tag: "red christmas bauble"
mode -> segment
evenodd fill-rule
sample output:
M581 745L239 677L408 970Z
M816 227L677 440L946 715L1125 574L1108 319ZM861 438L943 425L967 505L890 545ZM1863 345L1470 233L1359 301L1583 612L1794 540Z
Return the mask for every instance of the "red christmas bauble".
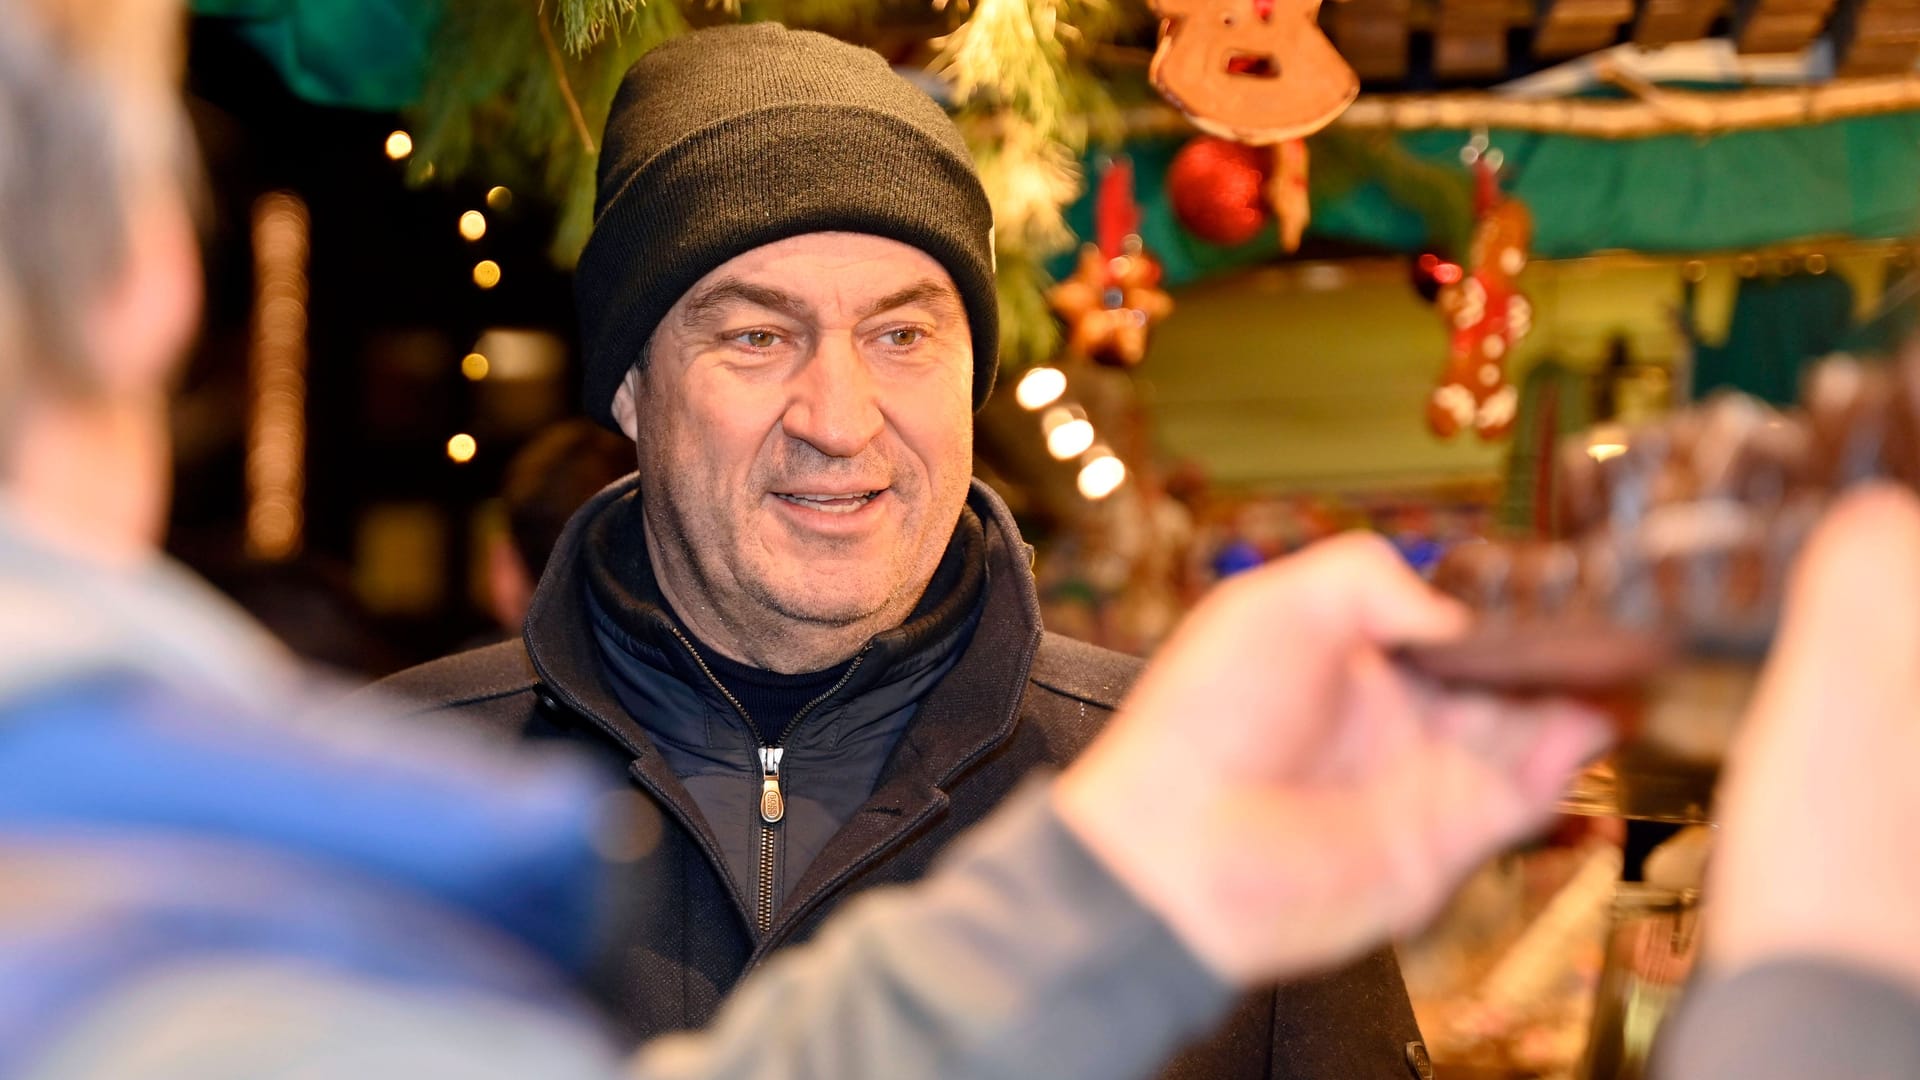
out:
M1166 187L1174 214L1185 228L1205 241L1224 246L1243 243L1256 237L1272 216L1264 191L1271 157L1265 150L1204 134L1191 140L1174 155L1166 177Z

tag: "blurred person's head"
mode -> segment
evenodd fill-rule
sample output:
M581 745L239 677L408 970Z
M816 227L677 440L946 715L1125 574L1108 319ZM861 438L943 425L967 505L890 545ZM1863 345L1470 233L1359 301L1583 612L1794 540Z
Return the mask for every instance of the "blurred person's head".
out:
M164 519L167 489L166 390L199 316L200 283L197 242L186 199L190 140L178 92L183 12L172 0L0 0L0 233L0 489L24 524L72 547L121 558L157 542Z
M506 541L494 544L487 555L492 614L504 629L517 631L525 617L533 591L570 516L594 494L634 469L634 445L629 441L584 418L552 424L523 447L508 464L501 496L508 524Z
M961 136L941 107L872 52L821 35L756 24L700 31L652 50L629 71L610 112L601 158L596 225L576 275L589 412L637 441L644 527L661 592L699 638L731 657L784 673L829 667L908 615L924 592L957 524L971 477L972 413L991 387L998 350L990 207Z

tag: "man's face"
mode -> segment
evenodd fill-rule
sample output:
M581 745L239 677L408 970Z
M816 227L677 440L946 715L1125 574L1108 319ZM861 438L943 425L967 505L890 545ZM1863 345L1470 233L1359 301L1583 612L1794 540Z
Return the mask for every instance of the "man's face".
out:
M862 234L815 233L780 241L738 256L709 273L674 304L650 342L645 370L629 376L614 411L639 446L644 506L662 584L677 606L704 605L735 632L752 632L773 620L786 629L895 625L912 611L941 557L966 495L971 465L972 352L969 323L957 289L936 259L903 243Z

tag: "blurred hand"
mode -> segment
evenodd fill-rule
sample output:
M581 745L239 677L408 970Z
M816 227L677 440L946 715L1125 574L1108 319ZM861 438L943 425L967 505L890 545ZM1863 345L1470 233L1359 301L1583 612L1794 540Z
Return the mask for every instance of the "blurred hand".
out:
M1920 865L1911 852L1920 831L1920 502L1904 490L1878 486L1849 496L1832 511L1806 547L1789 590L1783 624L1721 784L1718 807L1722 836L1709 868L1704 945L1710 963L1725 972L1791 954L1837 960L1900 978L1920 992Z
M1514 703L1442 690L1393 665L1387 653L1396 646L1449 639L1465 630L1466 613L1416 577L1383 540L1356 533L1221 584L1163 647L1108 730L1058 782L1055 802L1068 826L1219 975L1246 984L1332 965L1432 917L1461 878L1484 858L1541 825L1579 766L1605 746L1608 728L1596 714L1565 702Z

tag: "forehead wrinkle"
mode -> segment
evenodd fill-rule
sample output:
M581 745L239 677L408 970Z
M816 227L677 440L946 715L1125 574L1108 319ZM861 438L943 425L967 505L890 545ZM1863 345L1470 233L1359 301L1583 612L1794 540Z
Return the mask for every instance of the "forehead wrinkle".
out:
M711 322L723 316L729 304L746 303L799 319L807 319L811 314L811 308L804 300L777 288L755 284L732 277L723 277L700 289L687 300L683 313L683 320L696 324Z
M860 317L864 319L890 310L915 304L925 304L936 309L938 314L949 316L958 315L963 309L960 299L952 286L930 279L924 279L877 300L861 310Z

